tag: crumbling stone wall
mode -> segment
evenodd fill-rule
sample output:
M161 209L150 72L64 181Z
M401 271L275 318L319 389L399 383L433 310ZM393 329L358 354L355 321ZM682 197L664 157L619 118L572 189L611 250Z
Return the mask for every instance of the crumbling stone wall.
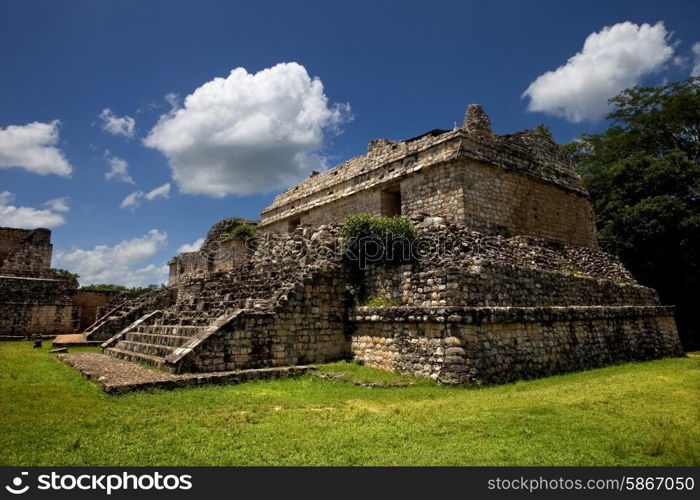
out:
M616 257L597 249L557 243L541 238L519 236L508 238L481 233L439 217L412 216L412 221L422 233L414 245L417 254L414 262L398 266L371 264L364 272L361 291L364 298L381 298L404 306L510 306L533 307L569 305L658 305L658 297L654 290L639 285Z
M29 230L10 228L0 228L0 338L13 339L34 335L49 336L77 331L81 309L72 302L71 298L76 292L78 284L74 279L59 276L50 271L50 266L52 250L50 230L41 228Z
M561 272L554 272L486 261L472 264L455 265L439 268L417 264L393 267L373 266L366 271L364 282L364 295L369 298L381 298L402 305L429 307L464 305L477 307L508 306L533 307L577 305L654 305L659 303L655 290L632 283L617 282Z
M238 226L244 224L255 226L256 222L238 218L229 218L219 222L210 228L201 249L195 252L185 252L173 258L169 263L169 285L174 286L181 282L185 281L191 276L235 269L248 261L252 251L243 239L225 236Z
M49 270L50 266L52 247L50 240L51 234L50 230L41 228L30 230L0 227L0 272L6 270L41 271Z
M178 369L189 371L216 371L325 362L341 359L347 356L350 342L345 323L347 278L341 270L334 269L315 274L313 278L302 281L277 301L273 309L263 310L248 309L239 313L228 323L221 327L217 334L199 345Z
M619 362L645 360L682 355L671 307L585 307L519 308L359 308L353 317L355 328L351 348L355 359L368 365L434 379L442 383L452 384L505 382L603 366Z
M20 338L36 335L47 336L75 332L78 326L80 314L80 309L70 300L77 287L75 280L62 279L43 279L20 277L14 277L0 277L0 338Z
M118 297L124 297L124 293L119 291L79 290L73 294L71 299L74 304L79 307L79 331L84 331L98 319L104 312L105 307Z

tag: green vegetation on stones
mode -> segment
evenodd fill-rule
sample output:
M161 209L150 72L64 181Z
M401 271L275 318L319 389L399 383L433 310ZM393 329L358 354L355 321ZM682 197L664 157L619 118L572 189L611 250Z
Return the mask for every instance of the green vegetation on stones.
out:
M121 285L111 284L93 284L80 287L80 291L107 291L126 292L133 298L135 298L150 292L165 288L164 284L159 285L155 284L151 284L143 287L135 287L129 288Z
M77 274L64 269L51 268L50 271L51 272L57 276L66 278L70 278L76 280L79 278L79 275Z
M386 216L376 217L366 213L360 213L346 217L340 229L339 234L345 240L346 244L344 253L346 260L358 262L364 268L366 258L373 256L372 261L387 264L395 264L409 262L412 257L410 249L412 243L418 234L417 230L408 218L403 216Z
M256 231L257 229L255 225L249 224L241 224L235 227L231 230L225 233L220 234L221 239L237 239L241 240L254 239L256 236Z
M369 297L359 304L365 307L394 307L398 305L398 303L391 299L383 297Z
M551 129L543 124L539 124L534 128L534 133L543 137L545 137L549 139L553 139L553 135L552 134Z
M376 217L366 213L361 213L349 216L344 221L340 230L340 236L350 239L358 239L364 237L376 237L380 239L393 238L405 238L412 241L417 235L417 231L409 219L403 216L386 216Z
M121 285L111 284L106 284L103 283L99 284L95 284L83 286L79 289L82 291L122 291L124 292L129 291L129 288Z

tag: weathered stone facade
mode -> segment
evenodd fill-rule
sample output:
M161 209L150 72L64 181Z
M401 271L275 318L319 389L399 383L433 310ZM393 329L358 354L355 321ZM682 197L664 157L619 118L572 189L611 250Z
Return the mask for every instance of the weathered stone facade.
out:
M72 303L71 298L77 289L77 281L59 276L50 271L50 265L52 250L50 230L42 228L31 230L8 228L0 228L0 338L11 339L35 335L48 336L76 331L81 311Z
M116 294L112 292L79 291L77 281L73 278L62 276L50 270L52 250L50 230L42 228L32 230L9 228L0 228L0 339L17 339L35 335L47 337L79 331L93 323Z
M80 319L78 327L78 331L83 332L96 322L97 319L104 315L107 311L128 300L128 294L124 292L107 290L79 290L72 295L71 299L74 304L80 308Z
M363 212L379 215L413 215L422 213L441 216L487 234L532 235L570 244L595 247L596 241L591 205L570 156L547 136L531 131L495 137L488 121L475 118L484 115L480 107L472 105L468 111L463 128L450 131L434 130L416 138L397 142L382 139L370 142L367 154L348 161L328 171L313 176L276 197L271 206L261 212L261 230L286 232L300 224L314 226L341 222L348 215Z
M459 384L476 382L495 383L598 367L617 362L646 360L682 354L671 308L656 306L586 307L567 307L525 308L514 307L498 308L441 308L424 310L420 308L359 308L353 318L356 328L352 338L352 352L356 359L370 365L431 378L442 383Z
M6 271L10 270L32 272L41 272L49 269L52 255L51 234L50 230L41 228L30 230L0 227L0 271Z
M237 245L220 253L222 236L235 224L230 218L213 227L200 254L184 254L171 261L170 301L167 305L133 305L141 316L126 326L125 316L104 322L104 329L119 324L119 332L102 345L107 354L179 371L215 371L321 362L352 357L366 364L427 377L446 383L500 382L598 366L621 361L649 359L682 354L671 308L660 305L655 291L639 285L617 259L597 249L590 202L568 154L544 135L527 131L504 136L494 136L487 117L478 106L470 106L462 128L450 131L436 130L403 142L372 140L367 153L285 191L262 213L256 245ZM337 223L357 212L408 216L419 232L416 248L422 249L411 262L399 266L374 261L359 269L343 259Z
M45 336L51 336L76 331L80 320L80 310L71 300L72 294L77 290L77 283L73 280L51 276L41 277L0 276L0 338L8 339L19 338L36 335Z
M251 250L247 248L244 239L227 236L231 231L243 224L255 226L256 222L238 218L229 218L219 222L210 229L200 250L195 252L188 252L180 254L172 259L169 263L169 285L173 286L193 275L210 273L234 269L246 262L250 256Z

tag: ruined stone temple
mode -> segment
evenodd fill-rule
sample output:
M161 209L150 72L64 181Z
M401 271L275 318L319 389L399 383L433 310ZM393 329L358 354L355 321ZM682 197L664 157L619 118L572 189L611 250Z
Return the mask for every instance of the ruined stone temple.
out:
M488 118L479 106L471 105L461 128L431 131L405 141L372 140L367 153L307 179L278 195L256 223L228 218L212 227L200 252L180 255L171 261L170 287L117 306L88 329L88 337L106 339L102 349L109 355L182 372L207 372L322 362L352 358L369 365L429 377L443 383L498 382L600 366L621 361L653 359L682 353L671 307L661 306L654 290L639 285L615 257L598 250L590 200L567 152L542 133L526 131L500 136L493 134ZM335 250L340 239L338 227L347 216L359 213L406 216L417 227L419 240L443 242L433 254L402 264L370 262L364 270L352 267ZM256 225L256 246L235 236L238 227Z
M56 335L76 332L85 329L103 314L118 294L113 292L79 291L77 280L54 273L50 268L52 252L51 230L40 228L31 230L0 227L0 339L20 339L29 336L51 337Z

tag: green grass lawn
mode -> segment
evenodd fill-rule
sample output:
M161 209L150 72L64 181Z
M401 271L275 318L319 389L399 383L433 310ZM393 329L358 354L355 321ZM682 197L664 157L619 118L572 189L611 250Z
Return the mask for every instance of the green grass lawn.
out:
M0 465L538 465L700 465L700 358L694 357L629 364L494 387L454 388L342 362L321 367L322 372L348 372L338 380L324 380L308 375L300 379L252 382L236 386L215 386L110 396L48 353L48 346L33 350L29 342L0 342ZM375 388L356 386L353 381L415 382L407 387Z

